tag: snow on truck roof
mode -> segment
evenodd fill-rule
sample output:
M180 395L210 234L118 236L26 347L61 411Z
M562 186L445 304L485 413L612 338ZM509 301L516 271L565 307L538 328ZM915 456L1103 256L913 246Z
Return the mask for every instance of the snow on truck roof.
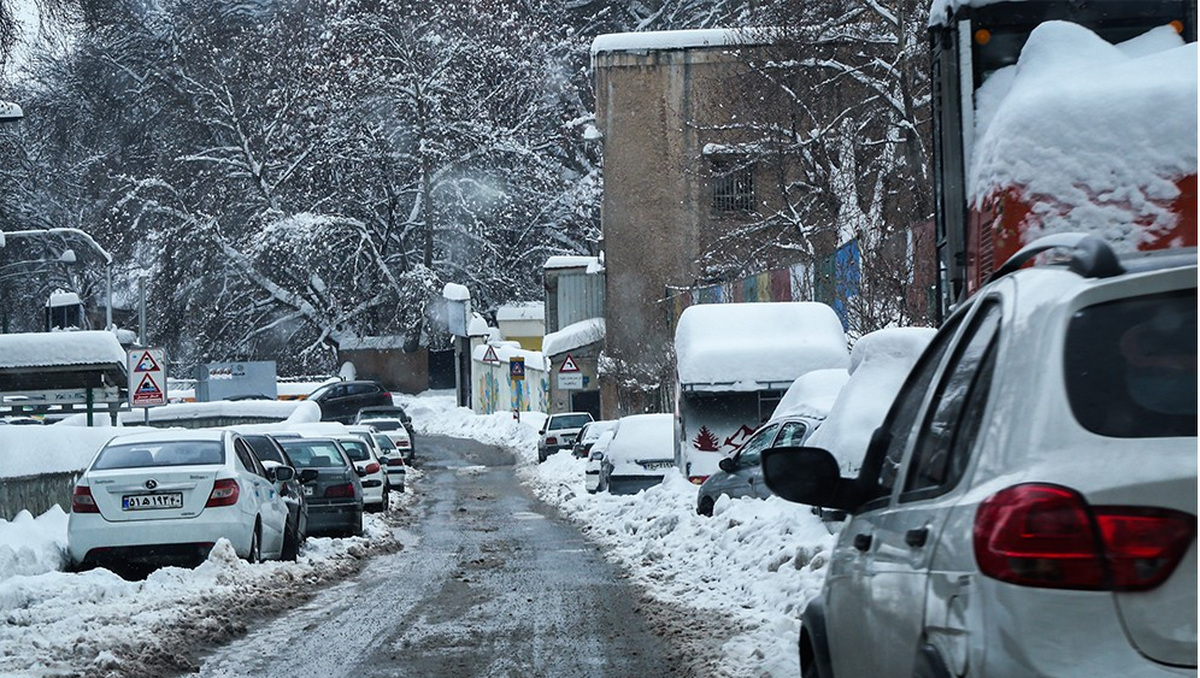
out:
M678 322L675 337L679 382L695 390L760 390L760 384L785 382L789 384L803 374L818 369L849 368L849 354L846 337L839 319L830 306L814 302L701 304L685 309Z
M1016 65L996 71L976 92L976 139L970 162L969 201L975 205L996 192L1017 186L1042 219L1044 230L1028 237L1068 230L1087 230L1113 242L1136 244L1139 237L1149 237L1137 223L1152 220L1152 231L1170 230L1177 218L1168 204L1180 194L1175 182L1197 172L1197 44L1187 44L1167 25L1118 45L1110 44L1089 29L1069 22L1049 21L1033 29Z

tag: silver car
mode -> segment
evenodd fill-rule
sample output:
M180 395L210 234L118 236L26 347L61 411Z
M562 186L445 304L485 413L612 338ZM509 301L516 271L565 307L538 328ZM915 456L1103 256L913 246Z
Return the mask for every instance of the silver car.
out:
M711 517L716 500L722 495L737 498L747 497L766 498L773 494L763 481L760 460L762 450L772 447L795 446L802 445L821 423L820 419L799 416L770 421L762 426L735 452L720 460L719 469L705 480L699 488L697 498L697 513Z

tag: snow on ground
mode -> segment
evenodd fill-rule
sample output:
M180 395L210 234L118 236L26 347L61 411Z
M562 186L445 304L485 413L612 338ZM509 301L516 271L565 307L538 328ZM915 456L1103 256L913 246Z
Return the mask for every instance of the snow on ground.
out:
M396 400L408 410L418 432L471 438L508 447L519 455L518 476L542 498L579 524L586 535L603 547L608 558L626 568L634 581L645 587L652 597L718 620L716 627L729 630L727 637L702 639L707 644L720 643L720 665L711 667L710 676L769 678L798 675L799 615L808 601L819 592L834 537L811 509L776 498L765 500L720 498L710 519L696 514L696 487L677 474L668 474L665 483L635 496L587 495L583 482L585 462L561 451L540 465L536 463L536 432L545 415L524 413L519 424L508 415L475 416L469 409L455 407L453 393L435 393L416 398L400 396Z

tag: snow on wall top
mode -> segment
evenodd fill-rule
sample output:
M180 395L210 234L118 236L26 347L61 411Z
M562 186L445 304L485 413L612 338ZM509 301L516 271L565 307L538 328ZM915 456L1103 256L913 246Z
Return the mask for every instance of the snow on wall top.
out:
M725 385L720 390L757 390L757 383L791 381L812 370L849 367L849 359L846 338L839 319L828 305L812 302L703 304L689 307L681 314L674 336L680 384L694 387Z
M488 325L486 320L477 313L473 313L468 325L467 331L468 335L473 337L478 336L487 336L491 328Z
M543 302L524 302L516 304L502 305L496 310L496 318L498 322L503 321L538 320L544 320L544 306Z
M1168 205L1180 193L1174 181L1197 171L1197 44L1186 44L1168 27L1157 28L1122 45L1114 46L1082 26L1054 20L1035 27L1016 65L998 71L977 91L977 124L968 182L969 200L975 207L994 192L1016 186L1042 223L1041 230L1028 232L1027 238L1071 230L1089 231L1112 242L1133 245L1173 227L1177 218ZM1137 226L1134 220L1151 223L1151 233Z
M576 268L589 268L599 263L599 258L590 256L560 255L548 257L543 269Z
M626 51L666 50L692 48L738 46L761 44L768 44L773 42L774 31L764 28L735 28L733 29L704 29L616 33L597 36L592 42L591 53L593 57L599 53Z
M105 331L64 331L60 332L11 334L0 335L0 368L13 368L110 364L125 365L126 353L112 332Z
M454 283L446 283L443 289L442 294L443 298L453 301L464 301L472 299L468 288L462 285Z
M76 305L81 303L79 295L73 292L65 292L60 290L51 294L48 301L47 306L52 307L71 305Z
M571 324L558 331L545 335L542 344L542 353L548 357L562 354L600 340L605 337L605 318L592 318Z

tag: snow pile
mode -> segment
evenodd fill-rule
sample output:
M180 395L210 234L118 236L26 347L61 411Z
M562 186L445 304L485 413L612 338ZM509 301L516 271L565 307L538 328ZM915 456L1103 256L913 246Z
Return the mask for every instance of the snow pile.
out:
M443 289L442 294L443 298L452 301L467 301L471 299L471 295L469 289L462 285L454 283L446 283Z
M818 419L826 417L832 409L840 392L851 377L846 369L836 368L834 369L816 370L800 376L784 394L772 415L772 419L797 416L804 416Z
M864 335L856 343L852 352L850 376L825 420L805 444L826 449L840 461L843 476L851 476L857 473L875 429L881 424L897 393L917 360L937 331L929 328L888 328Z
M476 415L471 409L457 406L453 392L439 392L431 391L417 396L393 394L394 403L403 407L411 419L416 433L466 438L511 449L527 462L536 462L537 432L545 421L546 415L539 412L522 412L520 421L515 420L510 412ZM418 451L421 443L419 439L415 443Z
M521 473L542 499L558 506L565 514L581 524L587 536L605 546L607 557L629 569L633 578L657 600L695 608L699 614L719 619L729 635L710 641L721 643L720 662L713 675L778 677L800 675L796 646L799 635L800 614L809 600L819 593L834 538L810 508L773 497L767 500L720 498L710 519L695 513L696 487L676 473L668 473L661 484L634 496L586 495L583 486L583 471L587 461L556 453L541 465L525 467Z
M1118 47L1108 43L1091 31L1072 23L1051 20L1034 28L1016 65L996 72L977 92L976 139L969 170L969 201L977 206L991 196L1015 187L1041 225L1026 232L1026 241L1050 233L1086 230L1129 249L1160 237L1176 225L1177 217L1170 204L1181 194L1175 182L1197 172L1197 45L1184 43L1170 27L1163 26Z
M66 536L68 515L57 504L36 519L27 511L20 511L11 522L0 519L0 580L15 576L31 576L59 570L66 564Z
M555 356L603 340L605 333L605 318L592 318L571 324L557 331L544 336L542 346L542 355L549 357Z
M792 382L805 373L819 369L845 368L849 361L846 338L840 321L830 306L813 302L703 304L689 307L680 316L675 335L679 382L684 385L702 390L717 386L722 390L758 390L760 382Z

